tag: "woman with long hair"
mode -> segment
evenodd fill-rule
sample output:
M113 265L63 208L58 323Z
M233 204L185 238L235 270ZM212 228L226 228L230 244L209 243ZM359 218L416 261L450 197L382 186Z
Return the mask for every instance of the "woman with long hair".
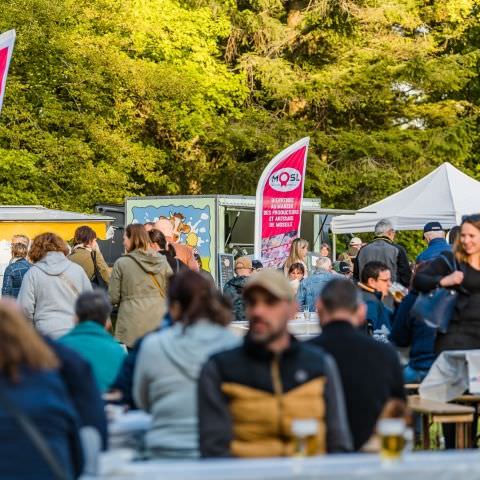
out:
M324 243L321 244L320 251L320 256L325 257L332 259L331 253L331 249L329 244L324 242Z
M240 341L226 328L232 318L231 310L226 307L224 301L212 282L206 277L189 269L173 277L169 286L168 303L175 324L168 329L148 336L142 345L135 368L133 393L137 406L153 414L153 424L146 438L147 446L153 456L169 458L194 458L199 456L196 394L197 382L201 368L210 355L216 352L235 347Z
M160 254L164 256L171 268L174 274L178 273L182 270L184 270L188 268L181 260L176 257L176 253L174 248L166 239L165 235L160 231L156 229L150 229L148 233L150 240L150 247L155 251Z
M126 227L124 238L124 246L127 253L115 262L110 279L109 293L112 304L118 306L118 314L115 326L115 337L131 349L137 339L149 332L158 328L166 310L166 293L167 279L173 272L164 256L158 254L150 248L150 239L142 224L131 224Z
M309 245L307 240L300 238L296 238L298 239L294 239L291 245L289 255L284 265L284 273L287 277L290 267L295 263L300 263L304 266L305 272L304 276L307 277L308 273L306 262L306 258L308 251L308 247Z
M455 288L458 292L458 299L453 317L445 334L438 333L436 340L435 349L437 354L446 350L480 349L480 214L465 216L460 227L460 234L454 245L453 254L447 251L416 274L413 284L416 289L421 292L428 292L438 287Z
M52 469L52 464L33 442L23 425L19 423L19 416L25 416L39 435L43 438L56 466L57 470L64 473L64 478L77 478L81 473L83 460L78 432L79 421L63 382L58 372L59 362L53 352L28 323L14 302L4 300L0 302L0 440L2 447L0 458L0 478L29 478L48 479L58 478Z
M33 264L24 277L18 296L18 301L28 319L40 333L51 336L56 339L65 334L74 326L74 309L75 301L81 293L92 289L91 284L83 269L78 265L70 261L67 257L69 251L66 242L55 233L44 233L34 238L29 253L29 258Z
M69 258L72 262L76 263L81 266L94 286L104 286L108 285L110 277L110 269L106 263L97 243L97 236L95 231L89 226L81 226L76 229L74 236L72 253L71 251Z

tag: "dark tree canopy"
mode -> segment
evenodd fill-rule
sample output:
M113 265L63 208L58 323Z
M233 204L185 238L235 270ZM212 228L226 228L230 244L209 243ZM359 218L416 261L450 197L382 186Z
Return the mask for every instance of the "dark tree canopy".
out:
M311 138L306 196L321 196L325 206L357 208L381 198L418 179L446 160L475 176L479 176L479 130L480 0L434 0L422 3L409 0L240 0L236 1L194 0L179 2L172 0L6 0L2 5L0 31L16 28L17 38L0 125L0 201L4 203L35 203L77 210L89 210L97 202L122 202L126 195L218 193L254 194L258 174L273 155L289 144L308 134Z

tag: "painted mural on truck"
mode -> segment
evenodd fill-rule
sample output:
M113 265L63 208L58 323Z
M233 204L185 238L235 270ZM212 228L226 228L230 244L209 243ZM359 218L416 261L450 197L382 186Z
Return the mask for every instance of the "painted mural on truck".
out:
M214 199L190 198L180 198L171 197L165 198L128 199L126 203L127 211L127 223L138 223L143 224L151 222L158 222L162 225L161 229L164 233L169 232L175 243L185 244L193 248L194 252L200 255L204 269L213 273L214 269L215 242L214 238Z

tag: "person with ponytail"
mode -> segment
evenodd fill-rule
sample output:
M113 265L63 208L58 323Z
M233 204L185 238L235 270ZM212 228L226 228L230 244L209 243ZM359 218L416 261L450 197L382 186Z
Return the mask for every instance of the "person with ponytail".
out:
M176 257L176 253L174 248L166 239L165 235L159 230L152 228L148 233L150 240L150 248L165 257L172 270L174 274L179 273L179 272L188 268L180 259Z
M146 444L151 456L165 458L199 458L197 412L197 382L202 366L213 353L232 348L238 345L239 340L227 327L232 319L232 315L220 293L216 290L214 284L207 277L187 269L171 278L168 290L168 302L174 325L166 330L148 335L142 344L135 367L133 393L136 404L142 409L153 415L152 426L146 437Z

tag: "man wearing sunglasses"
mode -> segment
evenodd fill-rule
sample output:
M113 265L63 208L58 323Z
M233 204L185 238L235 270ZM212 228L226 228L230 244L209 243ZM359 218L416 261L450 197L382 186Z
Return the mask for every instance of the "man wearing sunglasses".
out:
M391 326L393 313L383 302L384 298L389 294L389 290L392 285L392 277L391 272L387 265L381 262L375 261L371 261L365 265L362 271L361 278L358 287L362 295L363 300L367 307L366 320L368 329L375 339L384 342L388 342L387 338L391 330Z

